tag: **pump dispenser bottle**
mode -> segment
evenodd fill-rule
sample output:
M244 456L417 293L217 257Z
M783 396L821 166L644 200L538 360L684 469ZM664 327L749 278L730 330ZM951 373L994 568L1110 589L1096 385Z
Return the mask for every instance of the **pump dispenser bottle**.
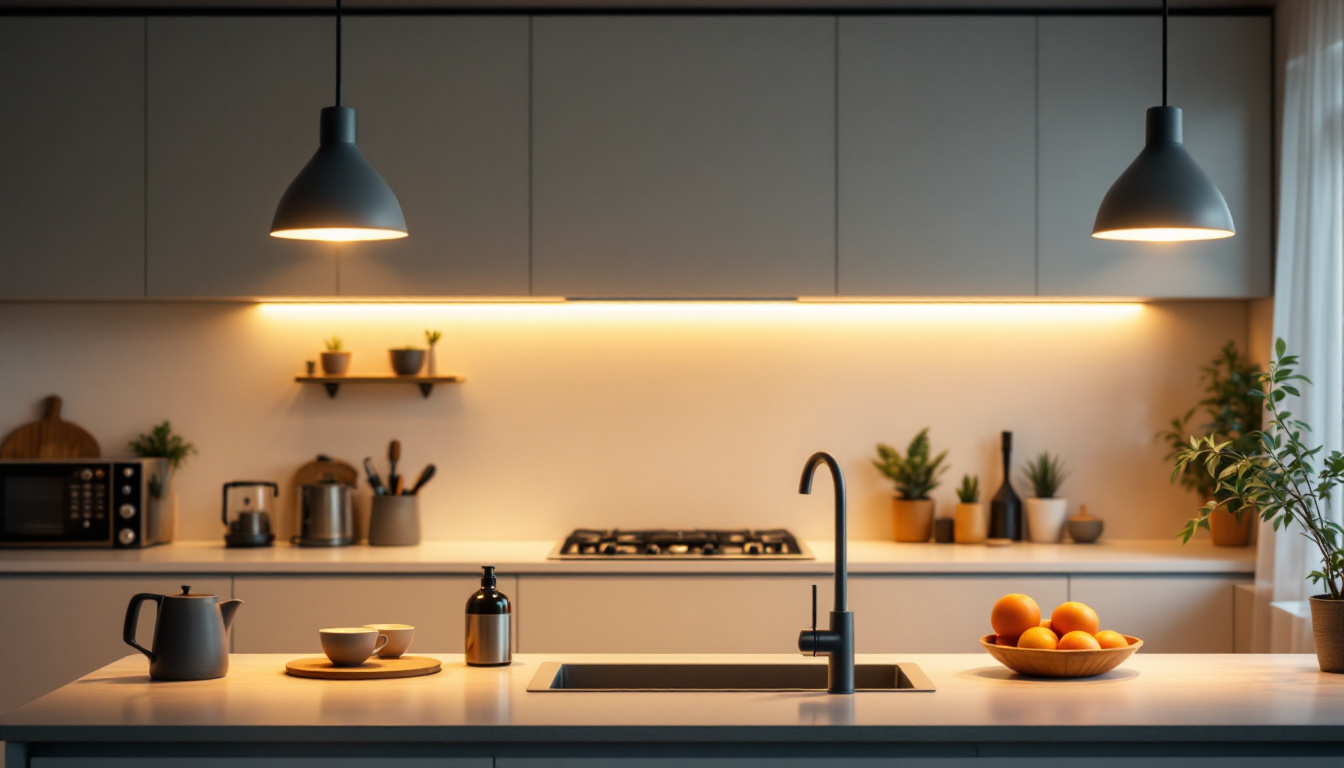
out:
M466 606L465 660L469 666L502 666L511 664L511 605L507 596L498 591L494 566L482 566L481 589L472 595Z

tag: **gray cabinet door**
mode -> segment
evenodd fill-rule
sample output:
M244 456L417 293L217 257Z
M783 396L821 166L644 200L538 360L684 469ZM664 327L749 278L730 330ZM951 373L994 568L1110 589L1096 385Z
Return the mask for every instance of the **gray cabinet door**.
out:
M0 18L0 252L0 298L140 297L144 295L145 222L144 193L144 20L135 18Z
M1271 175L1270 20L1266 18L1179 18L1171 20L1170 105L1183 108L1185 147L1223 192L1231 210L1238 234L1225 240L1173 244L1106 241L1090 237L1097 208L1107 190L1143 147L1146 109L1161 104L1161 21L1152 18L1042 17L1039 22L1039 154L1039 293L1058 296L1249 297L1271 293Z
M528 46L529 20L525 17L396 17L351 17L345 25L346 103L358 109L360 148L400 199L410 235L405 239L340 246L340 294L360 296L484 296L528 294L529 246Z
M835 72L834 17L709 16L705 17L537 17L533 23L533 294L576 297L783 297L834 294Z
M206 297L332 295L336 293L337 267L334 245L271 238L268 234L275 207L286 187L318 147L320 109L334 103L334 21L324 18L246 17L155 17L148 20L148 294L155 297Z
M1028 17L841 17L839 21L839 204L838 291L841 295L952 296L1019 296L1035 294L1035 239L1036 19Z

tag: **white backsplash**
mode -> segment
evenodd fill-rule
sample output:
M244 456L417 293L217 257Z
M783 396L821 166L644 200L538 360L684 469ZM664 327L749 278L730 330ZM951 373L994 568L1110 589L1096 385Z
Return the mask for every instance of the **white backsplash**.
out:
M5 303L0 311L0 434L37 417L46 394L64 397L64 417L92 431L107 455L124 454L127 441L165 418L200 449L178 477L181 539L219 538L220 487L225 481L272 479L283 484L286 513L292 512L290 475L320 451L356 464L369 455L384 467L388 440L402 440L402 472L412 478L427 461L438 465L438 477L421 493L425 539L553 539L578 526L787 526L806 538L831 537L830 481L819 480L812 498L797 494L798 473L810 452L827 449L839 458L849 483L852 537L890 537L890 487L868 461L878 440L903 447L918 429L929 425L935 449L948 449L951 468L934 498L949 516L962 472L979 473L986 497L999 486L999 431L1015 431L1015 466L1043 448L1063 455L1072 471L1062 493L1106 520L1106 536L1125 538L1171 537L1199 502L1173 485L1154 433L1199 398L1198 369L1228 338L1244 344L1249 330L1246 301L1102 305L936 305L645 303L395 305L308 305L212 303ZM352 372L388 372L387 348L422 342L422 330L444 330L439 350L439 373L462 373L466 383L437 386L427 400L413 387L345 385L336 399L293 380L328 335L339 334L354 353Z

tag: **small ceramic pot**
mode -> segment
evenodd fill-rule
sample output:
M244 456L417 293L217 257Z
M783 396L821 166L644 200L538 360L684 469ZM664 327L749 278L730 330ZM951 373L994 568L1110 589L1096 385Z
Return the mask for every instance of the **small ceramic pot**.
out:
M1101 536L1105 521L1094 517L1073 517L1068 520L1067 526L1070 538L1076 543L1085 544L1092 544Z
M1312 617L1313 633L1319 667L1323 672L1336 673L1344 673L1344 600L1332 600L1326 595L1311 596L1309 600Z
M1218 546L1233 547L1239 547L1246 546L1250 539L1250 530L1252 521L1258 517L1253 507L1246 507L1241 510L1241 521L1237 520L1236 514L1221 508L1210 514L1210 530L1213 543Z
M927 542L931 535L935 504L932 499L912 500L893 498L894 540L898 542Z
M1067 513L1068 499L1048 498L1033 498L1026 499L1026 508L1028 535L1029 540L1034 543L1057 543L1062 540Z
M987 535L988 513L988 505L984 503L959 503L955 509L954 522L954 540L960 544L976 544L985 542Z
M339 351L333 352L330 351L326 352L322 352L320 356L322 369L325 375L343 375L347 373L350 365L352 353L348 351Z
M392 368L397 375L404 376L413 376L419 374L424 364L425 350L419 349L392 349L390 355Z

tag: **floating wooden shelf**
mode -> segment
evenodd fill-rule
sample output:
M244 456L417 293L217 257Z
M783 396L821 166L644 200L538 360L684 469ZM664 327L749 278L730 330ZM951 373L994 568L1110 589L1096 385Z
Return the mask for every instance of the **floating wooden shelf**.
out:
M300 375L295 378L296 382L306 384L322 384L330 398L335 398L342 384L418 384L423 397L427 398L435 385L441 383L458 383L464 381L464 377L456 375L424 376L404 376L387 374L377 375L354 374L334 376L322 375Z

